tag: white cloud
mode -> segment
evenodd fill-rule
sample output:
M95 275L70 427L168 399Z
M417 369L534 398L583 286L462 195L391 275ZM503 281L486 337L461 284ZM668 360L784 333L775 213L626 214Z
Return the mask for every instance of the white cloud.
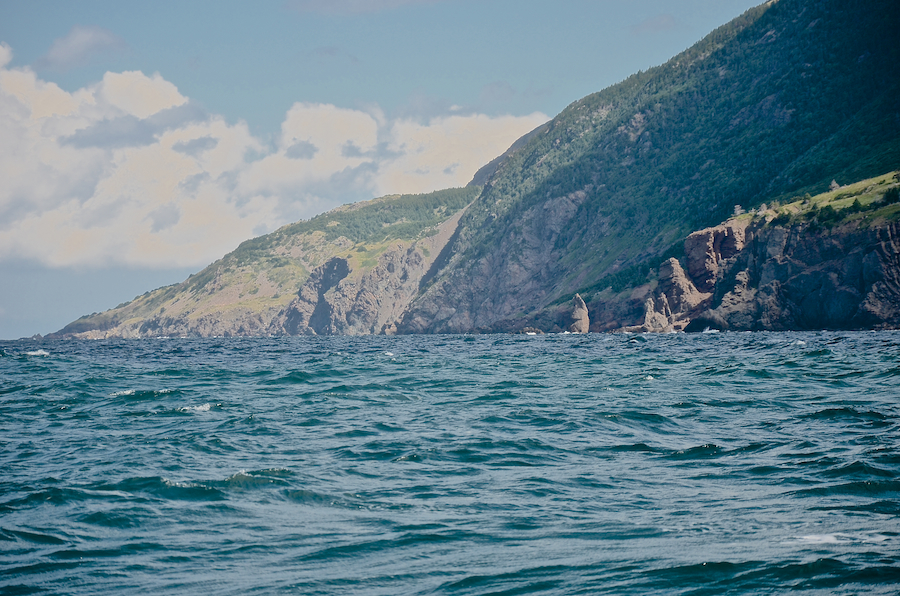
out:
M104 99L110 104L120 109L125 113L140 118L145 118L164 109L175 107L186 103L187 99L179 94L175 85L166 81L156 72L151 78L138 71L129 71L122 73L113 73L107 72L104 76L100 91Z
M5 67L12 59L12 51L9 45L0 41L0 68Z
M155 267L191 267L205 265L254 235L345 203L397 192L422 192L466 184L477 169L504 151L515 139L548 119L540 113L524 117L452 114L423 124L412 120L387 120L379 110L360 111L319 104L297 103L286 113L277 145L269 150L250 133L246 123L228 124L223 118L201 111L158 74L147 76L140 72L108 73L98 83L70 93L38 77L30 68L0 68L0 197L0 259L27 258L52 266L116 264ZM0 43L0 64L9 64L12 50Z
M494 117L478 114L463 116L451 116L435 118L423 125L413 120L403 120L392 123L390 149L399 156L383 164L378 173L377 187L395 192L413 193L424 187L443 188L465 185L478 169L502 153L519 137L547 121L547 117L539 112L523 117L504 116Z
M65 37L56 39L49 50L36 63L37 68L48 68L63 71L86 64L94 55L109 51L120 51L126 48L125 42L109 30L96 26L87 26L75 25Z

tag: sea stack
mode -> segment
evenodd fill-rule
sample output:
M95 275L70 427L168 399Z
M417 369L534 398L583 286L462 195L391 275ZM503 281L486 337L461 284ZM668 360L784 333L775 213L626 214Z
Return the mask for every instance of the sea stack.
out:
M572 323L569 328L569 331L573 333L587 333L589 330L589 324L590 324L587 306L582 298L579 294L576 294L573 301Z

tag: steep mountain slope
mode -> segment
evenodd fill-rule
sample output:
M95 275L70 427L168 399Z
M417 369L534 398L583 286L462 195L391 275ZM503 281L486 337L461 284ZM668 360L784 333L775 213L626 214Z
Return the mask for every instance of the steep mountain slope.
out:
M461 212L481 191L479 186L462 189L449 189L425 195L397 195L344 206L312 219L285 226L267 235L242 243L239 248L181 283L149 292L104 313L84 316L52 336L87 338L179 336L234 336L313 333L380 333L390 329L453 234Z
M400 326L400 332L455 332L515 328L541 317L542 311L575 292L640 271L680 252L682 239L693 230L724 220L737 205L754 206L773 197L824 190L833 177L847 182L893 170L900 161L900 3L891 0L779 0L751 10L664 65L636 75L615 86L577 101L480 176L485 190L462 218L449 264L413 303Z
M847 221L834 229L819 211L810 219L789 219L810 211L796 197L824 192L835 178L843 184L896 170L900 161L900 3L895 0L778 0L756 7L666 63L578 101L480 170L469 187L416 196L393 196L341 208L250 241L181 284L156 290L107 312L81 318L57 333L57 337L141 337L167 335L232 335L426 333L569 329L574 305L590 314L591 330L683 328L695 320L724 328L775 328L898 326L887 308L895 297L892 276L900 278L896 217L864 196L860 204L880 213L874 220ZM712 261L695 258L691 238L719 239L715 227L739 207L756 208L765 200L795 205L741 227L748 247ZM818 318L803 306L808 288L822 299L830 288L844 296L846 309ZM775 258L793 265L764 271L759 264L779 230L790 232ZM775 269L785 274L766 306L757 299ZM730 278L705 277L693 269L715 265L717 273L739 267ZM854 253L868 263L862 270L839 256ZM868 310L859 305L870 298L883 304ZM897 186L886 178L876 194ZM766 311L768 324L752 320Z

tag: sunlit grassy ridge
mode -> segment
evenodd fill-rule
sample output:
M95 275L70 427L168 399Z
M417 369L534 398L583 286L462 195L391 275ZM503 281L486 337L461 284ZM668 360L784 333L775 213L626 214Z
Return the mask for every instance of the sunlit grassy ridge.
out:
M766 217L769 225L794 225L807 222L816 230L820 227L831 228L844 224L870 226L900 219L900 171L890 173L826 191L815 196L793 197L782 206L776 202L769 206L769 211L747 215L755 219Z
M346 257L357 275L374 266L381 254L398 241L408 243L435 233L438 226L471 203L481 191L481 187L467 187L417 195L392 195L340 207L310 219L283 226L274 232L242 243L238 248L181 283L153 290L109 311L80 318L63 329L64 334L96 329L107 329L124 324L139 324L150 317L181 316L195 321L204 317L257 316L264 318L283 308L294 298L312 270L334 256Z

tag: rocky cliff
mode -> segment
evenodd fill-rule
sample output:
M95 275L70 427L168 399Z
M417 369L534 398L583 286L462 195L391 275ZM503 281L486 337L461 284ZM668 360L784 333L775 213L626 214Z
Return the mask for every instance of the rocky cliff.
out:
M446 248L466 207L480 193L480 186L419 195L390 196L338 208L311 220L290 225L270 234L244 243L238 249L180 284L154 290L106 312L82 317L50 337L85 338L183 336L248 336L298 334L348 334L391 333L407 306L426 281L446 259Z
M750 228L749 241L745 248L721 264L710 307L694 314L685 330L700 330L706 327L721 329L742 330L851 329L897 328L900 324L900 224L891 223L869 229L860 229L850 226L844 229L812 234L805 233L802 226L790 228L774 227Z
M630 331L699 331L704 329L737 330L868 329L900 328L900 205L891 202L892 177L885 176L779 208L745 216L690 234L684 243L684 267L673 257L660 266L656 283L646 285L642 321L624 328Z
M377 264L370 268L356 267L348 259L336 256L314 270L292 301L274 317L268 328L269 335L335 335L396 334L396 325L412 299L418 294L422 283L456 229L461 211L440 225L434 235L412 242L396 241L377 257Z
M576 292L586 295L593 286L617 279L666 255L690 233L725 220L737 205L755 207L775 199L824 191L832 179L857 180L892 170L900 161L900 39L897 27L885 19L900 23L900 3L884 0L778 0L754 8L663 65L573 103L549 123L536 130L478 176L485 190L462 218L450 262L422 294L415 298L398 328L405 333L447 333L513 330L541 319ZM591 318L596 322L630 317L619 302L606 305L609 317ZM698 292L709 292L714 270L698 278Z

